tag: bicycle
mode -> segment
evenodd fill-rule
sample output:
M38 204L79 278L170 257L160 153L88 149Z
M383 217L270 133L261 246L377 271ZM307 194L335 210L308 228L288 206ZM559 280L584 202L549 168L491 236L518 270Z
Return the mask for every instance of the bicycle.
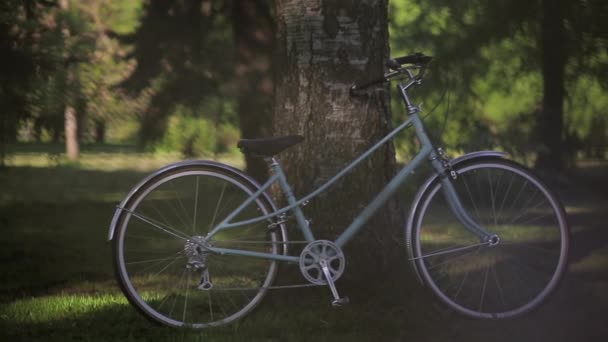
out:
M174 327L202 328L230 323L248 314L262 299L269 289L289 287L272 285L280 261L297 264L308 283L294 286L329 286L333 305L343 305L349 300L339 295L335 283L343 273L346 261L342 248L362 227L372 214L388 200L426 158L430 161L433 172L420 188L412 203L405 229L405 237L409 260L420 280L448 307L462 314L477 318L497 319L517 316L538 307L555 289L566 269L569 235L564 209L549 189L526 168L505 158L505 153L489 151L473 152L451 160L429 140L417 107L409 100L408 89L420 84L431 57L419 53L389 60L390 71L377 80L352 87L353 93L382 82L397 80L400 93L409 114L406 120L324 184L303 198L297 200L275 155L303 140L301 136L240 140L238 146L246 153L255 153L270 162L271 176L262 186L238 169L212 161L183 161L165 167L151 174L132 189L115 211L108 236L113 246L114 265L120 286L130 303L147 317L158 323ZM316 240L302 209L307 202L327 189L382 145L409 126L413 126L421 145L420 150L353 221L335 241ZM305 241L289 241L285 225L288 212L294 217ZM276 182L288 202L284 208L277 208L267 191ZM290 255L288 246L298 243L306 244L298 255Z

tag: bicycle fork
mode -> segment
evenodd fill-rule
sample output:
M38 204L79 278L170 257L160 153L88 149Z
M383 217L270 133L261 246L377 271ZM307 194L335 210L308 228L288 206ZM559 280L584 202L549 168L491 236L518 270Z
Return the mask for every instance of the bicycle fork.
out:
M479 237L481 243L486 243L491 246L497 245L500 239L497 234L489 232L480 225L471 217L463 206L460 198L454 187L453 181L457 181L458 177L457 173L453 170L448 159L444 157L443 151L439 147L436 152L432 151L430 158L433 166L440 176L443 194L451 210L461 224L468 230Z

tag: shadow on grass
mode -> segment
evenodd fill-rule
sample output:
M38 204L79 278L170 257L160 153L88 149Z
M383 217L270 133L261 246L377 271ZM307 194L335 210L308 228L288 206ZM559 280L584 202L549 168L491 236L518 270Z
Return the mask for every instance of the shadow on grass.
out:
M0 227L2 234L0 241L0 303L16 298L47 294L83 281L98 282L112 279L110 246L106 240L108 229L115 207L133 185L143 177L144 173L129 171L104 172L61 167L53 168L13 167L0 176L3 191L0 195Z
M84 308L84 312L75 314L69 310L57 310L58 315L42 319L46 315L22 313L17 317L0 316L0 335L11 341L31 341L35 340L58 341L245 341L398 341L404 338L412 338L418 341L432 341L441 336L446 337L442 331L438 331L431 336L422 336L437 320L406 305L401 305L394 300L404 296L398 295L392 297L392 303L372 300L362 291L354 295L354 302L342 308L332 308L329 304L329 291L325 288L279 291L270 294L259 307L246 317L227 326L213 328L200 331L189 331L182 329L173 329L156 325L143 318L129 304L113 303L97 306L88 303L89 308ZM415 317L425 320L414 325Z

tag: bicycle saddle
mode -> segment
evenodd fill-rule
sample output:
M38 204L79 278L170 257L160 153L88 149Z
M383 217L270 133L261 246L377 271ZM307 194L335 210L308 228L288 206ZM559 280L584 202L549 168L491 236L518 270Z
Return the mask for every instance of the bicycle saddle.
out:
M250 153L266 157L270 157L275 155L292 146L296 145L304 140L303 136L297 135L289 135L291 136L276 137L253 139L242 139L238 141L237 146L244 154Z

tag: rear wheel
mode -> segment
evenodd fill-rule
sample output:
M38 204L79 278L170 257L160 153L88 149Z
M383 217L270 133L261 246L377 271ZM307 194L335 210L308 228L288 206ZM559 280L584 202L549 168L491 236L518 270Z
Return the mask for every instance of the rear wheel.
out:
M129 301L148 318L165 325L179 327L201 328L229 323L246 315L261 301L274 278L277 270L277 262L258 258L214 254L205 248L210 246L279 254L279 234L268 230L266 221L218 232L210 240L205 239L211 228L218 224L257 190L221 168L198 165L169 170L160 174L141 186L124 207L116 229L116 235L113 240L115 268L122 289ZM231 221L241 221L268 214L271 206L259 197Z
M453 309L463 314L477 318L503 318L516 316L538 307L555 289L567 266L568 242L569 233L563 209L559 202L540 180L520 165L506 160L489 160L465 163L455 167L459 178L452 181L464 207L471 217L488 231L498 235L497 244L485 243L464 227L450 210L442 192L442 182L437 178L422 198L414 221L413 240L414 261L421 277L439 299Z

